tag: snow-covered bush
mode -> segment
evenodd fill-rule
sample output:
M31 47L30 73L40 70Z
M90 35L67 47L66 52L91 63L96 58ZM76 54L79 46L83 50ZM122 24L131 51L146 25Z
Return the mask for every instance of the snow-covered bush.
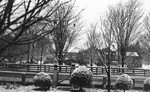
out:
M52 81L51 77L48 73L40 72L41 73L36 74L33 79L33 81L34 85L39 87L42 88L48 88L49 89L52 83Z
M144 91L150 91L150 77L149 77L145 79L143 87Z
M117 89L120 89L125 91L126 90L132 89L133 85L133 81L129 75L125 74L124 74L119 77L118 78L116 81L115 85Z
M80 90L82 90L82 87L87 87L91 86L93 75L91 71L92 70L87 69L87 67L85 66L80 66L74 70L71 75L70 80L70 84L76 85L76 86L80 87Z

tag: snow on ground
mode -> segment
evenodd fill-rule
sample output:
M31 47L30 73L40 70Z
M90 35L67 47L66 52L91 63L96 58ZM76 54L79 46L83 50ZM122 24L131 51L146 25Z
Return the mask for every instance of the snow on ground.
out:
M142 69L150 69L150 65L148 65L142 64Z

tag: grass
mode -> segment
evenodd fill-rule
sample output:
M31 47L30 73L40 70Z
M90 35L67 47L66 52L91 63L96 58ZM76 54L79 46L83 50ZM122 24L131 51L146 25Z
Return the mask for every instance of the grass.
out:
M55 88L52 88L48 90L41 89L36 87L33 85L28 85L24 86L19 84L13 83L1 83L0 86L0 92L70 92L70 90L60 89L59 87ZM85 88L85 90L84 88L85 92L107 92L107 91L103 89L93 88ZM125 91L128 92L144 92L141 90L127 90L129 91ZM118 90L111 90L111 92L122 92L124 91Z
M0 92L56 92L52 90L55 90L53 89L50 90L52 91L48 90L47 90L36 88L32 85L26 86L20 86L16 88L7 89L6 86L3 85L3 87L1 84L0 88Z

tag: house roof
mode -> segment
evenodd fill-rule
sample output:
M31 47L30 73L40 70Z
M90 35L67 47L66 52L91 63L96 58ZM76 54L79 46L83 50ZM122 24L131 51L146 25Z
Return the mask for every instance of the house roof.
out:
M126 56L139 56L137 52L126 52Z

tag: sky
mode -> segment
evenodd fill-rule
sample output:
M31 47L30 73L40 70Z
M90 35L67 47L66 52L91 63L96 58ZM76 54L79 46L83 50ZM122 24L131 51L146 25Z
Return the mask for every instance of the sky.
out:
M106 12L109 6L114 6L118 4L120 2L129 1L127 0L76 0L76 5L79 10L84 9L84 11L82 13L82 20L84 24L84 26L85 26L87 27L82 30L85 31L86 31L90 24L97 22L98 22L98 21L100 17L101 16ZM143 11L145 14L145 15L149 13L150 11L150 0L140 0L138 1L142 2L143 5L142 6ZM85 34L82 34L84 35L80 38L83 40L78 41L78 44L71 50L77 51L75 50L79 51L77 50L84 48L85 42Z
M77 9L83 9L84 7L84 11L82 13L83 20L84 18L86 22L89 23L96 21L97 21L97 20L99 17L101 15L106 12L106 11L110 5L113 6L120 2L127 1L129 0L76 0L76 4L79 8ZM143 11L147 13L149 11L150 13L150 0L138 0L141 1L143 4Z

